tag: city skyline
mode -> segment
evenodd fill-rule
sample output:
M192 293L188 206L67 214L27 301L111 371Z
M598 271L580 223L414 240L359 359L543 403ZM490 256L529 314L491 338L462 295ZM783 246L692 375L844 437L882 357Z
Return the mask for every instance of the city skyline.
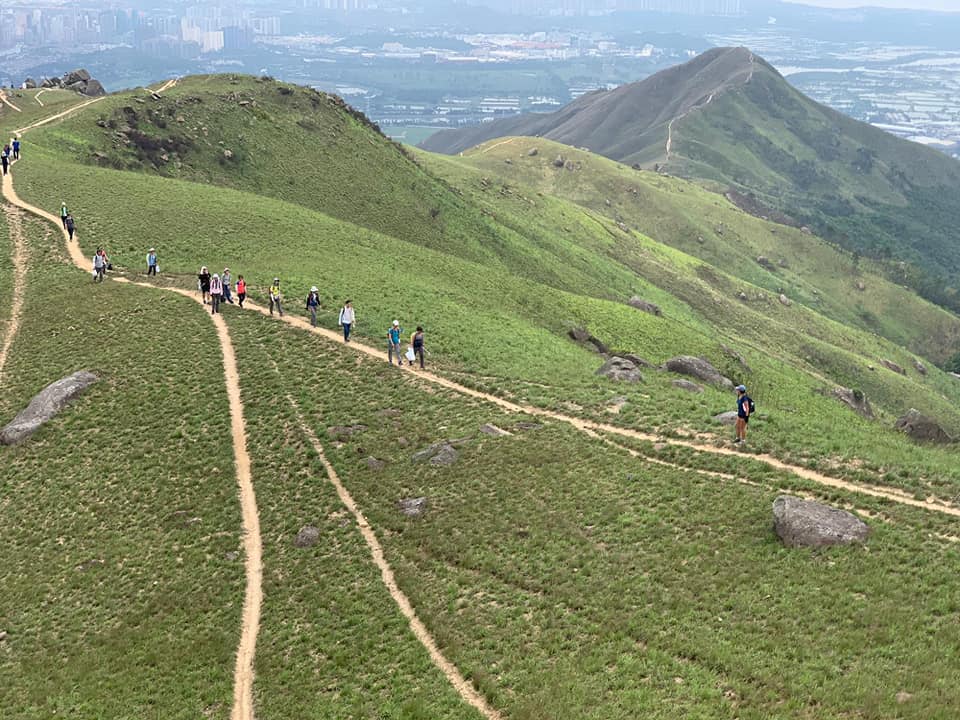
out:
M960 12L960 0L783 0L793 4L807 5L825 8L842 9L855 9L865 7L911 10L929 10L943 12Z

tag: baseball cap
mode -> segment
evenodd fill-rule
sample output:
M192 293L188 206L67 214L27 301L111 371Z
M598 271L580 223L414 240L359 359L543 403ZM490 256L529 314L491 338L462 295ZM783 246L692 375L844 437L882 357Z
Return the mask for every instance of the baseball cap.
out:
M746 392L747 389L746 386L742 385L738 385L735 389L738 391L742 392Z

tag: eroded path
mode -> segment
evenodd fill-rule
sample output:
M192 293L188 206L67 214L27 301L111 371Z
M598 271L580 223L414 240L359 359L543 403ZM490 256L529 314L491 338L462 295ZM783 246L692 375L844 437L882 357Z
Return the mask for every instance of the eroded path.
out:
M27 244L23 236L22 215L20 211L11 205L4 203L3 210L9 230L12 247L12 294L10 310L10 316L0 349L0 389L4 384L4 371L9 353L20 327L26 286L26 279L29 259ZM2 179L6 188L7 179L12 176L8 175Z

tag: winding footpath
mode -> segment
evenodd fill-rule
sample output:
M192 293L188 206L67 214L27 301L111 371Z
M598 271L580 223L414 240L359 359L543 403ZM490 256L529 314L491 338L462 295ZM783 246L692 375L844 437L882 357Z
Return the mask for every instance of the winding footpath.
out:
M960 518L960 508L935 500L919 500L907 493L893 488L849 482L784 462L770 455L745 454L730 449L656 435L514 402L463 385L440 375L412 368L404 375L416 381L426 382L448 389L460 395L485 401L506 411L565 423L589 436L656 464L678 467L722 480L730 480L753 484L732 475L673 465L611 441L611 436L688 448L694 451L722 456L744 457L824 487L873 497ZM220 315L211 315L222 350L225 382L230 405L235 464L242 511L246 560L246 588L240 641L237 653L232 720L252 720L254 716L253 698L254 660L262 599L262 547L256 502L246 443L246 430L235 354L226 323ZM500 720L500 716L441 652L436 642L417 615L410 601L399 587L376 534L324 454L322 446L291 397L301 428L317 452L340 499L353 515L367 544L384 584L417 638L427 650L433 662L445 675L464 700L482 713L487 720ZM383 361L387 360L386 353L373 347L357 343L344 346L339 334L332 330L312 327L305 318L286 315L280 321L328 340L345 349ZM20 199L15 192L11 174L3 178L3 196L9 203L61 227L59 218ZM91 266L76 240L71 241L64 231L64 238L72 262L86 274ZM53 122L101 99L94 98L20 129L19 133ZM196 292L173 288L162 288L199 301ZM248 301L246 307L265 316L270 314L265 307ZM154 289L159 286L117 278L116 281ZM177 82L171 79L154 93L162 92Z
M11 259L13 277L10 316L0 349L0 388L3 388L4 370L10 350L20 327L24 301L28 263L29 258L27 244L23 237L22 218L19 210L8 204L2 209L6 218L13 250ZM6 187L8 174L3 180Z

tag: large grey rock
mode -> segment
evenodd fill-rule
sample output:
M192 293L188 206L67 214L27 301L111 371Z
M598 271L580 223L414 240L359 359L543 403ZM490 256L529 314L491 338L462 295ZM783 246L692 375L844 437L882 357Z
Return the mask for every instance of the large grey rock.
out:
M874 413L868 399L864 393L858 390L848 388L838 387L833 390L833 396L862 416L870 419L874 419Z
M48 386L33 398L26 408L17 415L0 433L0 445L13 445L21 442L58 414L72 400L88 387L99 380L96 375L87 371L79 371Z
M702 386L687 380L675 380L671 383L674 387L693 393L701 393L705 390Z
M80 82L88 82L91 78L91 74L86 70L81 68L67 73L63 76L64 84L68 85Z
M610 358L598 369L596 374L607 377L613 380L623 382L635 383L643 381L643 377L636 365L625 358L615 356Z
M738 417L737 411L729 411L714 416L714 421L724 425L732 426L735 425Z
M430 462L428 463L435 466L449 466L456 462L458 458L458 453L454 447L448 442L440 442L432 445L414 454L412 458L414 463Z
M634 308L656 316L662 316L661 308L657 305L637 296L632 296L628 302L628 305Z
M890 360L886 359L881 359L880 364L886 368L896 373L904 376L907 374L905 369L896 363Z
M311 547L316 544L319 539L320 533L319 529L316 526L308 525L300 529L295 538L294 543L297 548L306 548Z
M102 84L97 79L91 79L86 84L83 94L84 94L90 97L98 97L106 95L106 91Z
M510 436L511 433L492 424L485 424L479 429L482 434L494 437L501 437Z
M846 545L865 542L871 532L869 526L852 514L820 503L790 496L779 496L773 504L774 530L787 547L801 547L818 548L837 545Z
M953 438L934 420L922 414L914 408L895 422L895 428L915 440L943 444L948 444L954 442Z
M925 376L928 374L928 370L924 363L917 359L914 359L914 366L918 373Z
M26 78L24 85L24 89L36 89L37 85L36 81L32 78Z
M569 330L568 334L570 338L593 351L606 355L609 351L605 344L583 327L574 327Z
M724 376L709 362L705 359L691 356L680 356L669 360L665 364L665 368L672 372L693 377L725 389L733 389L733 382Z
M409 517L420 517L426 512L428 505L428 499L425 497L417 497L398 500L398 505L401 513Z

